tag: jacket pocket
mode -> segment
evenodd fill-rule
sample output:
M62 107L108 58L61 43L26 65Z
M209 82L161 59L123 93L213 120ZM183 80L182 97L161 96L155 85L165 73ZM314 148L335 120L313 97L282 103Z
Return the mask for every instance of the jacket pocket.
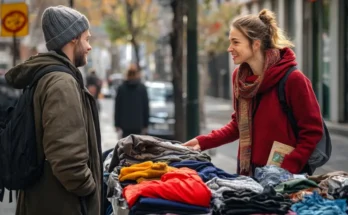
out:
M87 215L87 209L86 198L84 197L79 197L80 204L81 208L81 214L83 215Z

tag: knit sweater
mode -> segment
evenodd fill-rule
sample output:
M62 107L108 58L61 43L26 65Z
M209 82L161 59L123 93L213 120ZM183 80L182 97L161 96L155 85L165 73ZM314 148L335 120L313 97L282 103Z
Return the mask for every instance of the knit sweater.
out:
M171 167L170 167L165 163L160 162L156 163L151 162L153 161L147 161L149 162L138 163L140 164L135 164L129 167L123 167L120 172L119 179L120 183L126 180L136 180L139 184L141 181L148 180L158 180L164 174L170 171L172 171L176 169L177 168Z

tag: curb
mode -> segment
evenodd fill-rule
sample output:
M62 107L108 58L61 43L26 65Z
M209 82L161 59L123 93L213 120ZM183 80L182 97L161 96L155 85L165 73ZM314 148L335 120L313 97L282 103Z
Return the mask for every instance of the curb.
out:
M342 123L334 123L327 121L325 121L325 123L331 135L332 134L339 135L344 137L348 137L348 124Z

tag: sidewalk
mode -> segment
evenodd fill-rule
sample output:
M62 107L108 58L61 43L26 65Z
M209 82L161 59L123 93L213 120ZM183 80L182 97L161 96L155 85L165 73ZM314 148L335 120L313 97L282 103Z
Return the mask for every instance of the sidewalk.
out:
M212 130L220 128L229 121L231 115L233 111L233 109L231 101L224 99L217 98L206 96L205 99L206 124L205 128L201 127L201 134L209 134ZM235 173L236 171L237 160L232 156L227 156L220 152L226 150L224 146L209 150L206 151L210 154L213 163L216 167L220 168L229 173Z
M341 135L341 136L348 137L348 124L346 123L334 123L329 121L325 121L327 127L331 135L332 134Z

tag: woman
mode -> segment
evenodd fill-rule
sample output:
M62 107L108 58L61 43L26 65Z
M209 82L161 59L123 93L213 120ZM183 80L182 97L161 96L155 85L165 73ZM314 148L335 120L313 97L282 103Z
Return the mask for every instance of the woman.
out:
M117 132L122 132L122 137L126 137L131 134L146 134L149 122L149 101L146 87L141 81L140 71L136 65L131 64L127 72L127 79L118 87L116 96L115 101L114 120L115 128Z
M319 106L310 82L302 72L298 70L293 71L289 76L285 85L286 100L292 111L296 120L299 131L297 140L294 134L290 123L279 102L278 97L277 87L280 80L291 67L297 65L294 52L290 49L293 45L277 26L274 15L271 11L263 9L258 15L246 15L235 20L232 25L229 36L230 44L228 50L232 55L234 63L241 65L233 73L232 79L233 83L234 107L235 111L232 115L232 120L225 126L206 135L199 136L185 143L185 146L198 150L205 150L232 142L239 138L238 166L237 173L245 175L253 175L254 168L266 165L273 143L277 141L295 148L292 152L284 157L281 167L293 173L301 173L309 158L323 134L322 128L323 124Z

